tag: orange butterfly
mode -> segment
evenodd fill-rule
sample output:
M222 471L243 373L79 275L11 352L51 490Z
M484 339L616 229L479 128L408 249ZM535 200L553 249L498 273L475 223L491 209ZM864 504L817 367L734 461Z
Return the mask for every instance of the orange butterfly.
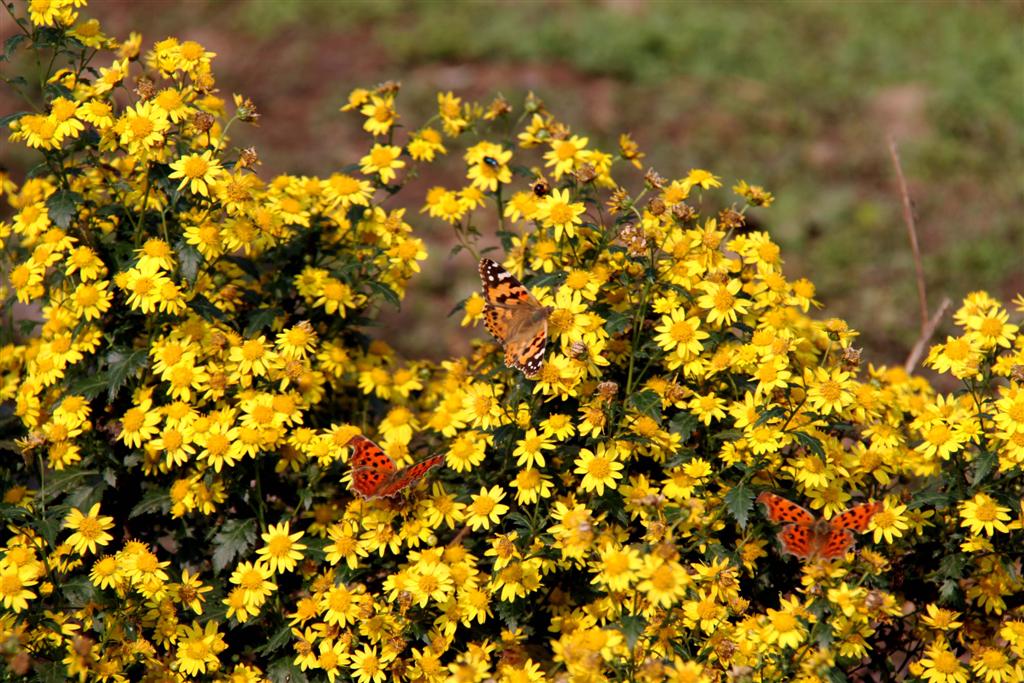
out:
M421 479L430 469L443 463L446 457L442 454L433 456L400 470L396 468L394 461L375 443L368 438L358 435L350 440L349 445L353 446L354 452L351 464L352 470L352 488L362 497L368 499L383 497L392 497Z
M882 507L880 502L861 503L843 512L829 520L817 519L805 508L775 494L764 492L757 497L757 501L765 506L768 518L773 522L786 522L778 536L784 551L804 560L821 558L830 559L844 556L854 543L853 531L860 532L865 531L871 519Z
M535 377L542 367L548 331L548 317L553 309L544 306L512 275L499 264L484 257L478 264L485 299L484 314L485 325L494 337L504 346L506 366L518 368L529 378Z

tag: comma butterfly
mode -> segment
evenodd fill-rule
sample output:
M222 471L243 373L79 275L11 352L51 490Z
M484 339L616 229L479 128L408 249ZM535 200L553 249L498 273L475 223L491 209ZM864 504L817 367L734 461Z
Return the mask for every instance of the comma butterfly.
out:
M859 504L828 520L815 518L807 509L773 493L763 492L757 497L757 501L765 506L768 518L773 522L786 522L778 536L784 551L804 560L820 558L831 559L844 556L854 543L853 531L863 532L872 518L881 508L881 502L872 502Z
M383 497L391 497L417 482L432 468L443 463L445 458L443 454L433 456L400 470L396 468L394 462L375 442L358 434L350 440L349 445L353 445L354 451L351 463L352 471L352 488L361 496L368 499Z
M506 366L520 369L527 378L536 376L542 367L547 337L547 323L551 308L543 306L521 283L504 268L493 260L482 258L479 264L479 271L482 282L485 301L484 312L485 325L494 337L504 346Z

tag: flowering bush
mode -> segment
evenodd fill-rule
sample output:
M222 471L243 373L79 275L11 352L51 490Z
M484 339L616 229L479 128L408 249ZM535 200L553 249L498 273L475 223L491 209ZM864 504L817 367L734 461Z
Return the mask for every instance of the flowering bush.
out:
M847 676L1007 682L1024 676L1022 464L1024 460L1024 337L1000 303L977 291L954 314L964 333L932 348L927 364L960 380L962 390L946 395L900 369L861 365L853 332L841 320L816 320L813 284L785 278L778 246L745 224L749 207L770 207L771 193L739 181L730 207L716 175L697 169L677 181L637 174L643 155L627 135L614 153L598 150L531 97L519 111L500 97L484 107L441 92L436 117L423 126L397 129L397 83L353 92L343 110L359 115L370 140L359 163L328 177L258 177L256 151L231 148L227 129L259 117L251 101L217 95L209 51L193 41L162 40L143 53L140 35L118 42L78 15L84 0L36 0L10 10L20 29L5 51L36 50L46 57L36 112L7 116L12 139L38 151L43 160L20 185L2 178L13 219L1 224L5 323L0 369L3 429L19 438L2 469L5 529L0 566L0 646L9 676L89 680L595 681L844 680ZM391 201L414 175L442 179L454 150L462 150L464 186L430 188L421 211L450 224L459 249L479 258L480 236L497 222L498 259L547 308L547 352L535 377L505 366L499 344L482 343L467 357L436 363L401 358L380 339L373 320L382 307L398 304L427 254L405 210ZM351 492L350 439L363 432L400 465L440 452L447 464L393 498L362 499ZM782 535L753 502L769 489L816 512L793 510ZM875 501L856 552L846 540L843 511L858 501ZM462 325L477 325L488 301L474 292L462 304ZM37 321L14 321L13 302L33 305Z

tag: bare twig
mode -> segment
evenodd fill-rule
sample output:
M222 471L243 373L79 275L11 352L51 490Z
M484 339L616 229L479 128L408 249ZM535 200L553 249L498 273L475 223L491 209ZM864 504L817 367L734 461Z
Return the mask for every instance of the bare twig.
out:
M930 332L926 334L929 325L929 321L923 266L917 236L912 207L896 144L891 134L888 139L889 150L895 168L902 200L904 221L908 231L915 266L921 321L921 333L922 339L930 336Z
M909 375L914 370L928 345L930 339L945 313L952 303L948 297L944 297L939 307L933 316L927 321L918 340L912 349L904 365L905 370Z

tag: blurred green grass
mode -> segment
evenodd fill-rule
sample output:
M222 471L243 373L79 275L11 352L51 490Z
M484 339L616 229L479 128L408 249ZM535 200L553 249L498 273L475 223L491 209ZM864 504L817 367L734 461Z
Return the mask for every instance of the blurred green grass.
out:
M919 329L913 268L886 139L896 139L915 204L932 309L944 294L956 299L978 288L1007 298L1024 289L1024 28L1024 5L1016 2L522 2L264 2L159 4L165 11L109 0L86 9L120 30L142 29L148 42L170 35L194 38L218 52L215 67L222 89L252 94L266 115L261 129L245 132L241 142L258 145L269 171L324 173L350 159L363 143L356 123L335 111L349 89L391 79L404 81L400 108L406 121L421 121L433 107L437 88L486 100L500 90L513 101L533 89L562 120L591 135L592 144L613 150L618 132L631 131L663 176L681 175L692 167L708 167L729 182L740 177L766 186L778 196L776 207L756 215L782 245L789 275L814 280L828 315L843 316L862 332L869 358L901 361ZM437 300L457 301L465 292L451 292L444 262L426 270L427 299L408 301L403 315L424 323L424 334L404 337L405 350L417 354L437 346L429 322ZM431 243L445 244L444 226L430 225Z

